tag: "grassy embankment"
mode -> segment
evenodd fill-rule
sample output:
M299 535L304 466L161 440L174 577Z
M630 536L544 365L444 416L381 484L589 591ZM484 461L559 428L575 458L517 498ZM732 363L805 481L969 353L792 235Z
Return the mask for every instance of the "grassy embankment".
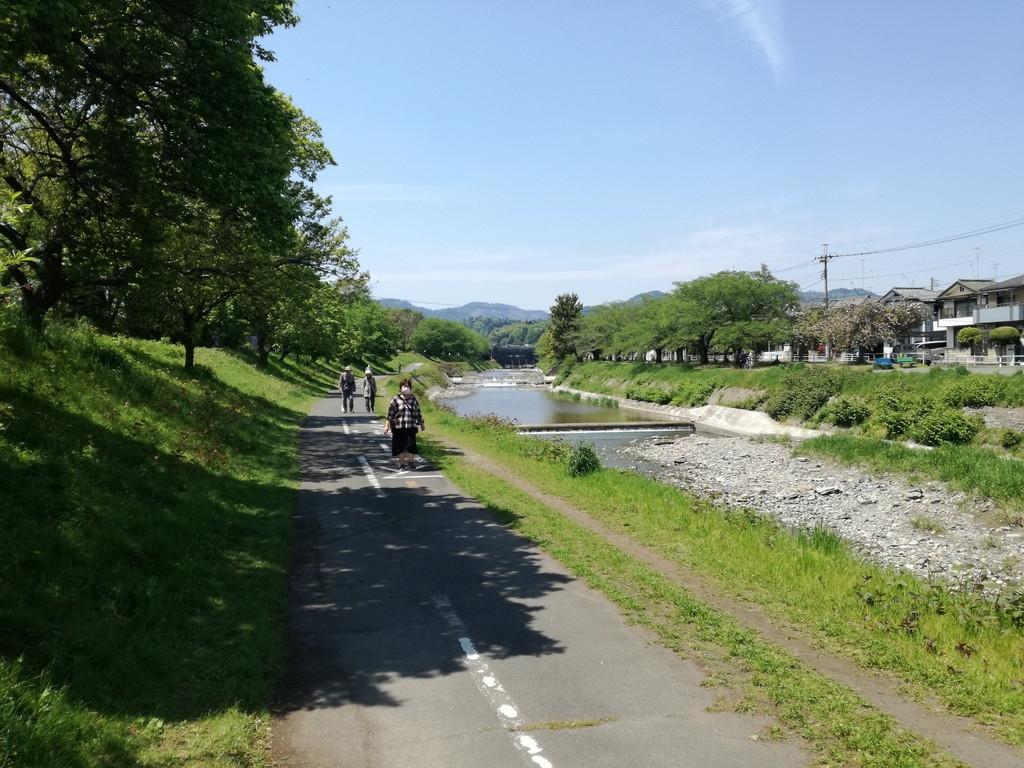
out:
M189 766L219 768L263 765L268 703L279 660L292 510L297 480L296 428L312 401L334 382L334 371L273 361L269 372L259 372L243 354L199 349L197 370L191 375L182 370L180 348L164 344L106 337L85 329L54 326L40 339L13 325L0 329L0 589L0 765L5 768L115 766Z
M611 469L572 479L549 445L516 436L492 420L464 420L435 407L428 416L432 431L492 458L543 491L570 502L604 524L717 584L724 592L762 606L770 615L796 626L816 642L868 668L887 670L903 680L916 695L938 699L953 711L989 725L1010 743L1024 745L1024 597L1004 611L969 595L957 595L907 576L864 563L834 536L824 531L796 535L756 516L723 510L652 480ZM493 507L508 523L536 541L620 605L630 619L651 626L670 647L728 661L747 671L739 707L773 710L785 725L812 741L832 762L866 765L940 765L939 759L838 687L689 596L686 591L506 483L441 450L432 456L464 489Z
M715 390L733 386L756 393L737 405L761 408L774 417L810 426L829 425L837 434L804 442L800 451L882 471L941 480L956 488L995 500L1000 507L999 522L1024 524L1024 476L1019 459L1024 458L1024 434L1018 430L982 428L977 418L962 413L963 406L1024 406L1024 373L1008 377L934 368L925 373L903 371L873 372L867 366L841 367L777 366L747 371L732 368L628 363L586 363L571 369L562 383L585 391L687 405L703 405ZM909 438L938 447L934 452L915 451L890 442Z

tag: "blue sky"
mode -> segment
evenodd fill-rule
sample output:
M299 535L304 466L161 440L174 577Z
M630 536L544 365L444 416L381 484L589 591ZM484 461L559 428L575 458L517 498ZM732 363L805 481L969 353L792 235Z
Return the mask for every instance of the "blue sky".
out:
M267 78L319 122L339 165L323 173L318 185L344 219L376 294L431 306L493 301L546 309L558 293L576 291L587 305L617 300L723 269L755 269L762 263L806 288L821 288L818 256L825 241L837 253L872 251L966 232L1024 217L1024 45L1024 3L1008 0L903 0L633 0L415 0L299 0L300 25L275 33L269 41L279 60L267 68ZM881 292L894 285L946 285L959 276L1006 277L1024 272L1024 226L937 246L830 262L830 287L867 287Z

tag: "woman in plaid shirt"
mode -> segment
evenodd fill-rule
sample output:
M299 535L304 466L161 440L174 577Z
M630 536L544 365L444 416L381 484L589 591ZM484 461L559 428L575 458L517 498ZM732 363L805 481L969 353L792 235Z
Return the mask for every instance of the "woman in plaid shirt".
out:
M416 436L417 431L425 429L425 426L418 401L412 391L411 380L405 379L400 382L398 395L393 398L389 405L385 425L385 433L390 432L392 437L392 456L398 459L399 469L415 469L414 457L417 453Z

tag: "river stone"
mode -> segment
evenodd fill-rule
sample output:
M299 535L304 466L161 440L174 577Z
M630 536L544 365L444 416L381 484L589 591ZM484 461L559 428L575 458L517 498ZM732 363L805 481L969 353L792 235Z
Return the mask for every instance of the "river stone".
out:
M939 481L912 485L897 476L879 476L877 472L792 456L789 445L732 437L706 439L683 438L666 445L663 438L642 440L621 449L626 453L643 459L641 471L723 506L742 508L771 516L788 528L810 529L820 525L834 531L867 557L884 565L910 570L925 578L941 578L957 587L972 588L977 585L991 595L1000 588L992 574L1000 574L1001 583L1014 584L1024 579L1024 531L1013 527L994 528L985 524L986 513L995 508L993 502L953 490ZM912 525L926 490L928 515L945 528L943 536L925 537Z

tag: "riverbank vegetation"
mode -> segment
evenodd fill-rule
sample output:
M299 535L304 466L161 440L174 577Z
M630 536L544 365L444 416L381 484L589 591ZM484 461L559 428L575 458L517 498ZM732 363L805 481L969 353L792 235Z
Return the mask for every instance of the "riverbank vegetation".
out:
M990 726L1009 742L1024 745L1024 593L1005 594L996 605L969 593L957 592L864 562L833 535L824 530L794 533L756 515L722 509L675 489L631 473L605 469L572 478L564 463L534 456L538 440L514 435L514 430L493 420L464 420L439 408L430 415L431 431L491 458L544 493L571 503L612 530L629 537L671 561L714 582L722 591L760 606L777 620L796 626L816 642L868 668L884 670L903 679L918 696L939 699L951 710ZM647 580L622 552L595 545L584 547L573 542L583 534L532 499L511 510L509 520L555 554L571 549L568 563L622 605L631 619L658 624L664 620L663 605L641 586ZM818 717L831 724L827 697L818 701L777 668L782 683L769 696L790 726L799 731ZM435 457L468 491L502 510L516 495L505 483L480 475L451 455L438 452ZM673 638L701 630L692 612L666 633ZM843 719L824 728L831 740L836 730L858 732L862 725ZM611 569L628 574L607 585L601 575ZM748 693L763 703L767 695L763 686L754 685ZM909 762L877 764L935 765L917 757Z
M250 768L262 764L269 700L278 669L292 510L297 482L296 429L312 402L332 384L336 373L323 365L272 360L261 370L255 353L200 349L191 373L180 366L180 346L105 336L84 325L49 324L41 335L15 323L0 327L0 591L0 767L65 766Z
M1014 440L1012 430L985 430L982 420L962 409L989 406L1024 407L1024 372L1010 377L971 373L961 367L928 369L927 373L877 372L866 366L780 365L751 370L682 364L587 362L565 367L558 382L574 389L662 404L697 406L713 401L730 406L763 410L777 420L846 430L852 434L891 440L912 439L924 445L985 444L1017 454L1023 441Z

